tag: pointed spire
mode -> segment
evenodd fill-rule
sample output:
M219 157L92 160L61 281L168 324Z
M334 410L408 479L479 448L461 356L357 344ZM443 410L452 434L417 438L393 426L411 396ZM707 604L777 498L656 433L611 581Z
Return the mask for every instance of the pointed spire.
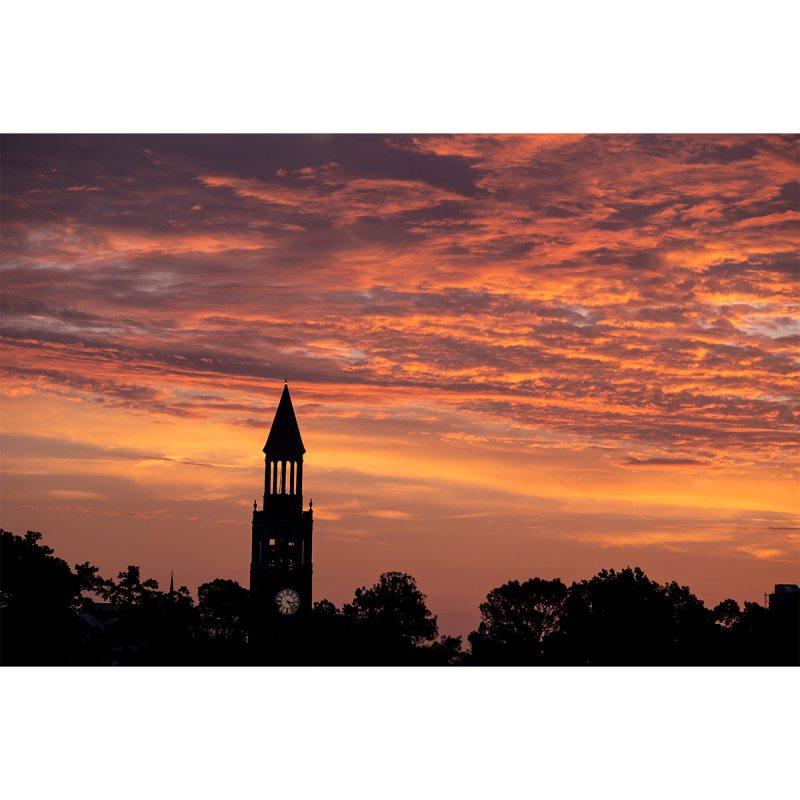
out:
M171 571L170 576L170 583L169 594L170 598L174 597L174 573L175 572Z
M285 382L281 396L271 428L265 445L263 449L265 453L283 456L301 456L305 450L289 392L288 382Z

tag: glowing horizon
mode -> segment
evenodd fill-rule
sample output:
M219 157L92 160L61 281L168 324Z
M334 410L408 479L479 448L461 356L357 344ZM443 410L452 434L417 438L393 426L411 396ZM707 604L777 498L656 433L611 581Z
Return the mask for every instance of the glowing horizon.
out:
M34 528L70 563L89 559L109 575L133 563L163 582L171 570L189 588L216 576L248 582L250 506L263 493L263 443L286 376L307 450L303 489L315 509L315 597L341 602L389 568L413 573L445 632L470 631L487 590L514 577L588 578L601 568L639 565L653 578L689 584L706 601L758 599L776 583L798 581L798 199L798 138L794 136L4 136L2 142L2 526L18 533Z

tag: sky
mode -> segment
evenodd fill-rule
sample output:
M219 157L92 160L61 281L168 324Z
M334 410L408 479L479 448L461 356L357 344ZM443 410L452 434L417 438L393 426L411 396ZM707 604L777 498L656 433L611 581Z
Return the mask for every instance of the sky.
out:
M251 504L263 494L263 445L286 377L306 446L304 490L314 501L314 593L340 604L389 569L414 574L443 632L463 634L476 627L486 592L512 578L586 579L601 569L639 565L653 578L687 584L710 605L726 598L761 601L774 583L800 581L800 500L798 494L798 190L800 138L794 136L442 135L100 136L3 136L0 152L2 207L2 389L0 523L17 534L33 528L70 563L90 560L109 576L133 563L165 585L171 572L190 589L217 576L248 583Z

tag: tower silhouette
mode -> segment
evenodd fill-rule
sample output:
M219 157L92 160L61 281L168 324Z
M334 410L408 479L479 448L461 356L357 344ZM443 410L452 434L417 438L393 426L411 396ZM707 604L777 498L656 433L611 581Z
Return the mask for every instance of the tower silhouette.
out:
M252 524L252 542L250 586L254 604L253 637L262 640L280 637L296 626L296 621L303 618L311 608L312 594L312 534L313 516L311 508L304 510L302 490L304 446L286 381L264 449L265 457L265 480L262 511L254 504Z

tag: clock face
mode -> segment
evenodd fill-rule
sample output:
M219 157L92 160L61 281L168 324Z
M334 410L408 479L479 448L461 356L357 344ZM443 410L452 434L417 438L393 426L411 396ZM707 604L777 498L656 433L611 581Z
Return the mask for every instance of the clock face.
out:
M275 595L275 601L279 613L283 615L291 615L298 611L300 603L300 598L297 592L292 589L282 589Z

